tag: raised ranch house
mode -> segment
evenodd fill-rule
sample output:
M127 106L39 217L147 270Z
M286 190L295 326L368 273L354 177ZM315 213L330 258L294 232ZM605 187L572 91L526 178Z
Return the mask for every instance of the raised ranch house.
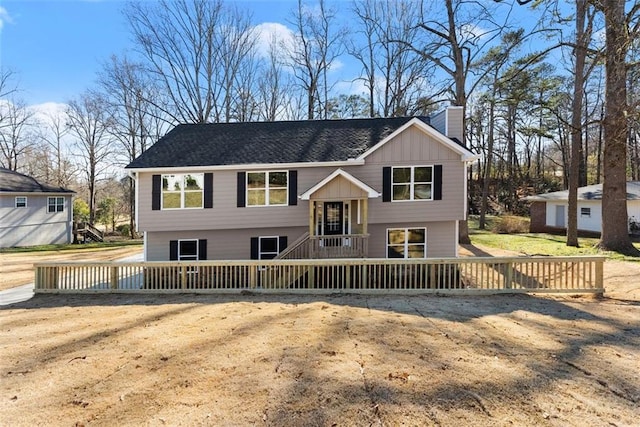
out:
M530 232L543 232L566 229L568 206L568 190L525 197L525 200L532 201L530 209L531 221ZM602 184L597 184L578 188L577 221L577 230L601 233L602 229ZM640 181L627 182L627 208L629 219L629 226L630 232L638 232L640 225Z
M184 260L236 260L286 258L410 258L449 257L457 255L458 221L467 218L467 165L477 157L462 145L462 108L450 107L432 117L416 117L314 121L203 124L177 126L126 167L136 181L136 222L145 239L145 259L149 261Z
M38 182L34 178L0 167L0 247L8 247L31 246L45 244L60 244L71 243L73 239L73 209L72 198L75 193L71 190Z

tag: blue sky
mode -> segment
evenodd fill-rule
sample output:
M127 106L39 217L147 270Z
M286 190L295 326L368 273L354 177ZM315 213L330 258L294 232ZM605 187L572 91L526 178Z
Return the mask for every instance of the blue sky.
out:
M134 47L122 11L126 4L125 0L0 0L0 67L16 72L21 90L19 97L28 104L65 103L93 86L102 64L113 54L123 54ZM285 24L292 10L296 5L296 0L235 0L242 8L251 9L256 25L268 22ZM347 81L356 77L357 71L352 58L344 56L339 59L344 68L340 71L343 81L338 87L343 94L354 90ZM532 25L537 18L526 7L516 6L513 13L521 17L520 23ZM340 9L346 11L352 4L347 0L336 0ZM231 4L234 0L225 1Z
M0 65L17 73L21 90L19 97L29 104L39 104L47 102L64 103L93 85L102 63L113 54L121 54L133 48L122 12L126 2L118 0L65 0L0 0ZM295 2L291 0L275 1L244 1L240 3L252 9L256 22L284 22Z

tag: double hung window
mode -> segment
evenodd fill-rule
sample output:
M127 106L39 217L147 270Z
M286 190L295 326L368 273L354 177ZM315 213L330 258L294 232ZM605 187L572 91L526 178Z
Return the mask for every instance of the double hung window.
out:
M50 213L63 212L64 210L64 197L48 197L47 210Z
M247 183L246 187L247 195L246 199L248 206L282 206L288 204L288 171L270 171L268 172L247 172Z
M195 261L199 259L198 248L198 240L192 239L187 240L178 240L178 261Z
M400 228L398 229L387 229L387 258L426 258L426 228Z
M279 239L276 235L272 237L259 237L258 254L258 259L263 260L269 260L274 258L280 253L279 246Z
M591 217L591 208L587 207L582 207L581 210L581 217Z
M27 206L27 197L25 196L19 196L15 197L15 207L18 208L26 208Z
M409 167L392 167L392 201L398 201L425 200L433 200L433 166L411 166Z
M203 208L204 194L204 174L173 174L171 175L162 175L162 209L192 209Z

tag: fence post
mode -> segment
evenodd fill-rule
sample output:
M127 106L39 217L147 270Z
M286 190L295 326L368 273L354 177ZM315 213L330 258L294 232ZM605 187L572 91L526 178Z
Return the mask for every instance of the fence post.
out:
M601 289L604 290L603 271L604 261L603 259L600 259L596 260L596 271L595 284L597 289ZM601 292L597 294L602 297L603 292Z
M181 267L181 287L182 289L186 289L187 287L187 267L183 265Z
M509 262L505 264L504 282L505 280L504 287L506 289L510 289L512 288L513 278L513 262Z
M119 268L116 266L112 266L110 269L110 288L113 289L118 289L119 277Z
M249 270L249 287L253 289L256 288L256 281L258 266L252 265Z

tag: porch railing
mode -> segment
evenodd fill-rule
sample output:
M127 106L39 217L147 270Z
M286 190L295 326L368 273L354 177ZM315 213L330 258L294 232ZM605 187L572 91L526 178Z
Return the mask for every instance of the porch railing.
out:
M295 293L481 293L539 293L543 292L562 293L603 293L603 257L522 257L518 258L455 258L416 260L360 259L249 261L149 262L125 263L43 263L35 265L35 293L174 292L212 292L227 293L250 292Z
M367 256L368 252L368 241L369 235L361 235L349 234L347 235L334 235L312 236L309 239L309 258L316 259L355 258L363 258Z

